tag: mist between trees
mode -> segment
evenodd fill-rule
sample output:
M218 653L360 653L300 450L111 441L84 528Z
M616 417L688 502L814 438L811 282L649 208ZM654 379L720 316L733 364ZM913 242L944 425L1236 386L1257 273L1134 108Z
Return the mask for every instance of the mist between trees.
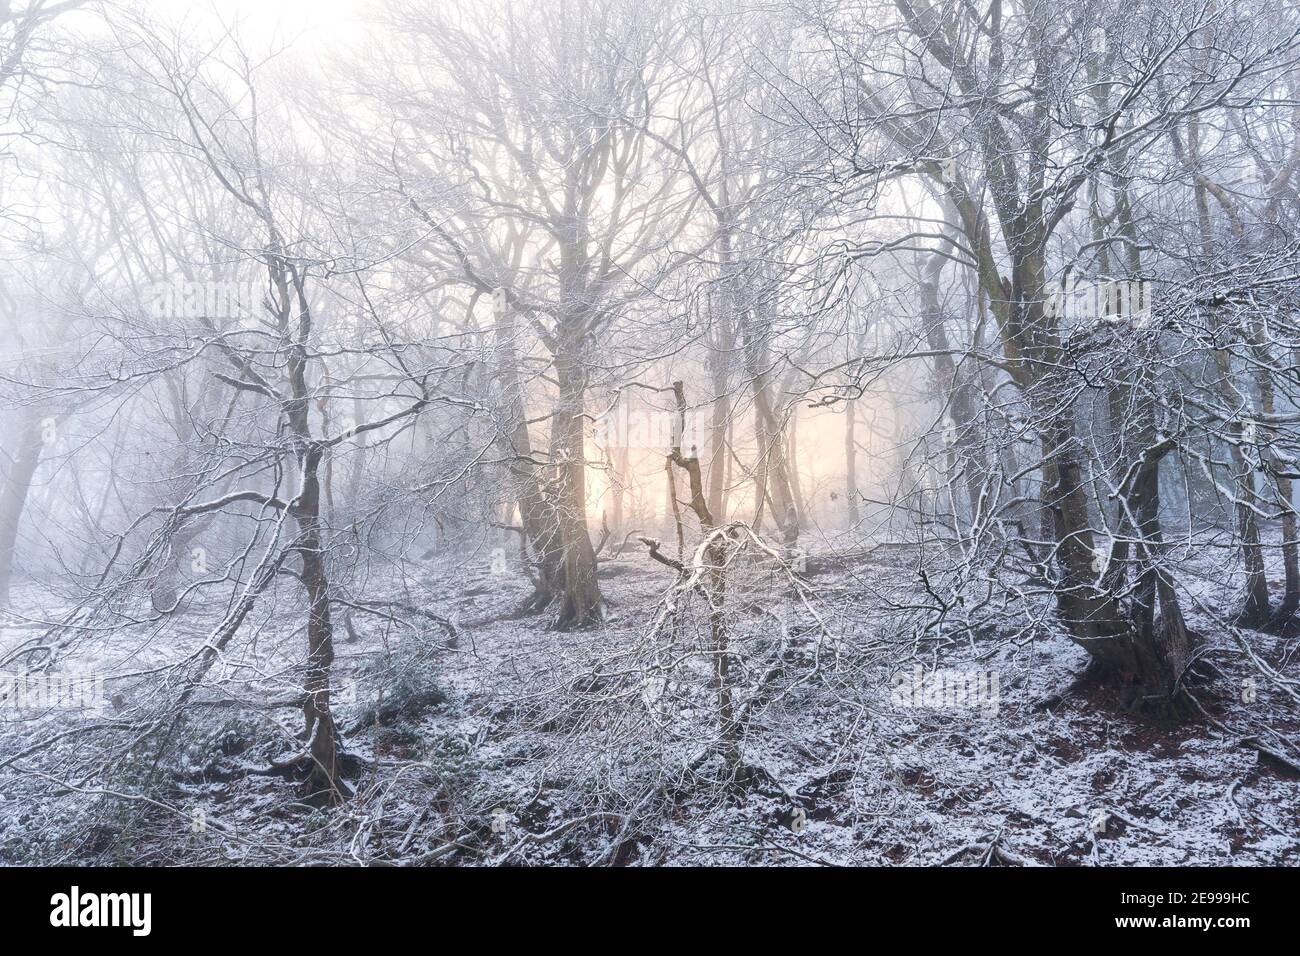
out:
M1034 653L1057 655L1077 680L1051 696L1142 727L1222 726L1292 771L1300 560L1293 482L1300 473L1300 11L1290 2L741 0L377 0L314 41L168 5L29 0L0 8L3 254L0 264L0 669L11 686L43 676L97 674L103 695L94 708L0 706L0 794L32 812L0 827L0 859L20 860L38 830L41 859L101 858L121 850L111 833L178 831L176 855L282 862L517 862L578 839L569 861L667 860L675 808L708 791L718 807L766 798L810 819L813 797L784 780L774 741L852 699L864 728L885 710L916 719L1018 720ZM281 788L257 803L270 842L222 817L212 788L257 778ZM1292 716L1235 723L1223 706L1254 705L1256 691ZM418 780L418 807L393 824L391 804ZM853 760L884 760L877 736ZM449 707L436 737L420 720Z

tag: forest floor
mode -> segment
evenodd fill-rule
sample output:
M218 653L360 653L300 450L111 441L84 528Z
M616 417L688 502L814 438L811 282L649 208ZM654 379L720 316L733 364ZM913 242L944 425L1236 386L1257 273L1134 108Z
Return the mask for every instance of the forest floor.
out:
M603 562L600 581L608 602L604 626L571 634L547 629L544 618L516 615L531 585L484 554L434 561L401 587L373 588L456 621L458 638L354 615L356 638L339 643L336 676L351 798L335 809L301 800L300 779L276 766L294 753L294 710L284 705L302 667L291 602L267 610L244 647L222 662L221 675L175 731L179 744L157 763L123 749L92 783L72 772L102 759L103 745L73 737L0 772L0 863L288 863L449 864L1294 865L1300 862L1300 776L1294 765L1300 725L1297 701L1249 660L1234 635L1210 622L1202 609L1231 601L1210 587L1188 612L1213 675L1195 689L1204 713L1175 725L1126 714L1087 676L1085 652L1043 628L1021 627L999 634L908 633L905 596L918 586L902 558L884 551L819 566L813 549L809 602L761 567L738 575L730 591L735 704L745 719L739 772L716 753L715 699L704 614L689 595L675 594L671 610L660 604L673 573L638 553ZM983 697L938 707L899 693L917 668L983 676ZM1253 655L1292 682L1300 669L1298 638L1248 632ZM60 726L29 720L4 728L0 762ZM143 636L127 657L135 674L146 674L168 658L156 639ZM167 694L142 678L118 683L127 714Z

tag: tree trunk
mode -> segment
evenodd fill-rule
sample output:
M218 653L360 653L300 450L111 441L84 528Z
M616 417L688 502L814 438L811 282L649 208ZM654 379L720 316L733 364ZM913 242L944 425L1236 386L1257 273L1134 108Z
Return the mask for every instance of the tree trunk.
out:
M969 374L962 377L953 359L946 326L948 318L942 310L939 292L940 275L945 259L937 253L928 258L924 264L920 283L925 331L928 346L933 355L932 360L935 380L940 393L947 397L954 429L951 451L959 466L964 468L969 520L973 523L981 507L986 479L991 469L979 436L981 431L977 416L977 383Z
M756 467L756 481L759 497L756 507L755 530L760 525L764 497L770 498L773 519L787 544L792 545L797 539L799 531L796 507L790 482L783 427L776 417L770 401L766 348L767 330L750 327L747 334L744 353L754 401L758 461Z
M10 607L10 587L16 562L19 530L34 475L39 464L43 447L41 422L37 412L32 410L23 416L0 503L0 608Z
M1033 404L1042 424L1044 504L1051 514L1061 579L1055 590L1058 613L1074 640L1086 649L1126 708L1169 715L1185 715L1189 703L1181 685L1191 660L1192 638L1185 627L1173 586L1156 562L1160 545L1158 465L1162 453L1151 450L1155 444L1154 422L1143 421L1134 444L1143 454L1126 497L1135 513L1140 554L1139 582L1132 614L1126 614L1102 574L1093 568L1094 555L1099 554L1091 527L1083 462L1079 455L1072 409L1058 406L1057 397L1061 390L1053 385L1051 369L1068 366L1050 332L1039 340L1034 353L1047 361L1032 366L1038 375ZM1161 612L1159 620L1154 617L1158 601Z
M540 612L550 606L564 587L563 550L550 487L544 484L540 469L534 460L534 451L526 415L526 407L518 363L513 312L505 302L504 290L499 291L496 306L497 333L496 341L499 358L505 436L511 458L508 468L511 476L518 505L526 550L531 550L537 573L536 590L525 606Z
M556 473L554 511L558 532L554 544L558 546L562 570L562 589L555 597L559 602L555 623L562 630L581 628L598 622L602 619L601 598L596 576L596 561L586 518L585 445L585 371L581 366L578 344L563 338L556 364L559 393L553 419L551 457Z
M626 483L630 461L630 452L626 444L613 449L610 458L610 494L612 499L610 519L608 525L613 539L621 543L625 522L625 507Z
M319 476L321 449L313 445L303 457L301 490L293 512L299 528L299 550L302 560L302 580L307 593L309 609L307 632L308 644L304 711L308 749L311 765L307 785L308 795L323 795L331 802L338 802L351 794L339 778L338 737L331 710L331 671L334 658L330 595L320 525L321 486Z
M845 494L847 499L848 519L850 527L856 527L861 521L858 501L859 497L857 478L856 405L855 399L848 399L846 403L845 442L846 482Z
M1292 479L1280 476L1276 478L1277 495L1282 508L1281 527L1283 556L1285 573L1285 593L1281 604L1273 616L1273 627L1286 632L1293 626L1292 619L1300 608L1300 558L1297 553L1298 548L1297 535L1300 531L1297 526L1297 518L1293 497L1293 484Z
M295 549L302 559L301 576L308 603L307 641L308 651L304 685L304 732L310 764L306 787L307 796L336 804L352 794L339 775L339 737L331 709L331 673L334 657L330 591L321 525L321 466L327 448L312 438L309 411L311 404L306 368L308 359L305 338L310 329L310 315L300 283L295 283L301 318L298 328L305 334L294 343L287 365L291 398L282 408L296 445L293 459L297 464L299 489L290 506L299 534ZM288 329L290 290L281 276L282 319Z
M1271 476L1273 495L1281 515L1281 547L1285 576L1285 592L1282 603L1270 618L1269 627L1284 631L1291 627L1291 620L1300 605L1300 558L1296 539L1297 521L1292 499L1292 480L1280 475L1284 468L1279 459L1273 444L1277 437L1275 429L1262 424L1257 427L1258 452L1262 481L1267 485ZM1254 374L1264 420L1270 419L1277 410L1273 377L1273 357L1260 322L1256 319L1250 325L1251 349L1256 359Z
M714 398L711 407L708 503L712 514L720 520L723 513L723 499L728 459L728 434L732 409L729 391L731 374L731 354L734 343L734 335L730 331L730 317L715 317L715 323L726 322L726 329L720 333L721 345L708 351L708 361Z
M710 537L702 557L709 570L709 588L705 595L709 605L710 644L713 656L713 681L717 704L720 750L730 781L736 781L743 770L741 751L741 727L737 720L732 692L731 655L725 617L727 555L724 535L718 534ZM680 442L675 442L666 461L670 488L674 485L671 477L674 464L687 472L690 497L689 503L699 522L702 534L709 535L717 528L717 521L707 505L698 457L684 455ZM686 410L684 382L676 381L673 386L680 423L684 426Z
M1245 580L1243 603L1235 618L1237 625L1259 629L1267 624L1271 616L1270 604L1258 518L1256 509L1259 498L1254 467L1241 448L1244 430L1239 424L1233 427L1234 441L1229 445L1236 493L1235 510L1242 551Z

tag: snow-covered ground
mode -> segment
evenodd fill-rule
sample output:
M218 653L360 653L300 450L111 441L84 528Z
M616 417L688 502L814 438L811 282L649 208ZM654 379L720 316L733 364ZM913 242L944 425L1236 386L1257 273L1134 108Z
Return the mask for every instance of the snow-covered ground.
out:
M725 618L732 643L735 705L745 718L740 776L728 775L714 745L717 727L705 615L698 598L677 595L672 611L660 604L673 572L636 553L601 564L608 619L602 628L565 634L513 613L529 592L528 580L483 560L433 562L392 595L457 622L459 637L355 617L356 641L340 638L334 675L353 798L336 810L302 804L293 774L274 765L292 754L301 717L292 705L304 653L292 603L267 605L215 667L157 763L123 731L72 735L0 769L0 862L129 863L687 864L1108 865L1294 864L1300 861L1300 779L1276 754L1294 755L1299 723L1296 702L1245 658L1235 640L1189 607L1189 622L1205 635L1214 677L1196 690L1206 714L1177 726L1154 723L1114 707L1105 688L1083 680L1086 654L1062 638L1021 626L1003 633L911 632L902 599L914 586L906 561L885 552L819 566L813 553L805 602L771 568L736 567ZM218 609L194 609L188 643L141 629L86 650L82 666L109 668L111 702L99 721L131 723L167 711L177 671L156 671L174 654L195 652ZM89 714L5 715L0 763L57 732L88 726ZM906 694L918 666L922 674L979 675L976 699ZM1297 639L1250 633L1251 648L1260 659L1294 681ZM1210 607L1231 603L1230 581L1203 595Z

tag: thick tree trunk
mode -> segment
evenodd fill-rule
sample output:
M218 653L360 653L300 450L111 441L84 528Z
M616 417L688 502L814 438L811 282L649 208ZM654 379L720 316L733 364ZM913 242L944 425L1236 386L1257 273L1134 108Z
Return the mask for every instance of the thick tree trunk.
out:
M596 562L586 517L585 406L585 371L582 367L577 343L568 343L557 356L558 397L552 424L551 458L556 473L554 511L558 532L553 543L558 548L562 575L562 588L552 597L559 602L555 621L558 628L566 630L585 627L602 619L602 602L596 576Z
M571 316L558 330L555 360L558 394L551 421L549 481L536 463L527 421L514 339L513 315L501 290L496 306L497 336L509 447L512 454L510 470L516 489L525 539L533 552L537 573L536 590L526 606L535 611L556 608L555 624L561 629L576 629L601 621L602 603L596 575L596 560L586 518L585 402L586 377L577 329L582 321Z
M1115 436L1114 459L1120 509L1114 520L1122 538L1111 546L1103 587L1112 595L1126 592L1129 564L1133 567L1134 586L1129 600L1132 625L1132 662L1122 665L1130 669L1131 679L1121 670L1120 679L1131 685L1134 704L1139 708L1179 714L1189 711L1182 684L1192 660L1195 638L1187 629L1173 582L1160 563L1164 547L1161 519L1160 464L1168 449L1160 441L1148 398L1156 385L1149 365L1138 365L1123 378L1132 385L1110 389L1111 430Z
M1120 671L1122 677L1132 673L1133 703L1139 708L1174 715L1187 715L1191 709L1183 687L1192 658L1196 638L1186 627L1173 582L1158 562L1164 544L1160 520L1159 462L1162 452L1153 454L1139 466L1128 499L1138 521L1136 553L1137 563L1137 583L1132 600L1133 634L1131 640L1131 662L1126 660ZM1153 447L1154 427L1145 429L1145 448Z
M1159 462L1162 451L1156 449L1153 422L1142 423L1133 444L1143 455L1126 496L1138 522L1138 584L1131 612L1126 613L1102 572L1094 569L1095 555L1108 562L1113 557L1098 551L1090 520L1086 483L1071 409L1058 407L1054 399L1036 403L1040 421L1044 456L1044 504L1052 516L1057 562L1062 574L1055 593L1059 615L1074 640L1087 651L1125 707L1165 715L1185 715L1189 704L1182 684L1191 661L1193 639L1185 627L1172 583L1159 567ZM1052 386L1050 372L1037 383L1042 395L1051 396L1060 391ZM1056 355L1049 368L1064 367L1051 341L1041 354Z
M1053 515L1061 579L1056 589L1058 613L1074 640L1087 651L1125 707L1164 714L1182 713L1187 705L1180 685L1190 658L1191 640L1183 624L1172 585L1149 560L1142 574L1144 597L1140 596L1138 620L1129 619L1113 596L1105 590L1092 566L1096 543L1088 522L1087 499L1070 429L1057 422L1044 429L1045 479L1046 503ZM1158 499L1152 496L1158 468L1154 464L1144 468L1136 485L1149 535L1156 533L1151 524ZM1149 615L1158 596L1165 612L1160 627Z
M543 482L540 468L535 462L533 445L526 415L526 406L518 364L513 311L505 304L504 290L500 290L496 307L497 332L496 337L502 393L505 443L510 454L509 469L518 506L525 545L536 565L537 578L535 591L527 606L534 610L543 610L551 605L563 587L563 554L558 523L555 519L551 491Z

